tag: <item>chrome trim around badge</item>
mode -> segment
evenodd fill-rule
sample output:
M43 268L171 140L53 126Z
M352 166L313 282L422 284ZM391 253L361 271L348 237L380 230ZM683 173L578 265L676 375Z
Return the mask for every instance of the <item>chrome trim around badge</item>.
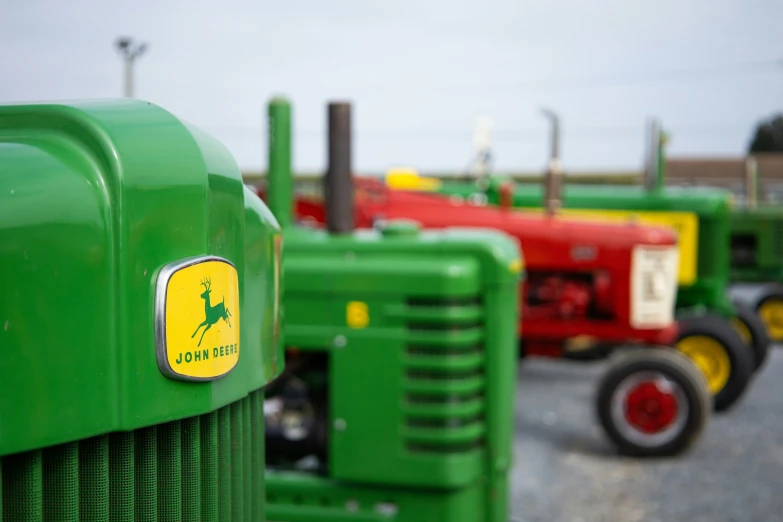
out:
M222 262L228 264L236 270L236 266L228 260L217 256L196 256L179 260L168 264L161 268L156 279L154 310L155 351L158 368L163 375L180 381L197 382L204 382L213 381L226 376L234 369L236 365L223 374L215 377L192 377L179 374L172 369L168 362L166 340L166 302L168 285L172 276L179 271L190 266L212 261ZM241 314L241 309L236 312Z

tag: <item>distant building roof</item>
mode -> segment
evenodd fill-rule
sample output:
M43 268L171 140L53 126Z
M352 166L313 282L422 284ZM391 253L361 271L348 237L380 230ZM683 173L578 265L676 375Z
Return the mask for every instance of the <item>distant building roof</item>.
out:
M746 157L716 158L681 157L681 158L667 158L666 173L667 185L688 186L703 185L725 187L740 195L744 194L744 182L746 171ZM759 154L754 156L757 162L759 190L759 198L763 201L783 201L783 154Z

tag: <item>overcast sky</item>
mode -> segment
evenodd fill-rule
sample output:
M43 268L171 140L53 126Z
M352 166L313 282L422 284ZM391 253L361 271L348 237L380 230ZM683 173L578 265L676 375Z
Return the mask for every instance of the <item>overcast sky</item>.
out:
M357 171L380 171L395 164L425 169L462 170L471 159L473 127L478 116L490 117L494 125L494 150L498 169L541 170L547 155L547 124L538 111L543 105L558 111L563 121L563 162L569 170L640 168L646 117L658 116L672 135L670 155L737 155L745 152L755 122L783 109L783 0L540 0L536 1L402 0L376 2L365 0L187 0L0 0L0 102L121 96L123 66L113 46L116 36L129 35L149 43L149 50L136 65L136 96L160 105L223 140L244 169L263 169L266 164L264 120L266 101L275 94L286 94L295 104L295 167L300 170L321 170L325 163L325 103L332 98L354 101L354 164Z

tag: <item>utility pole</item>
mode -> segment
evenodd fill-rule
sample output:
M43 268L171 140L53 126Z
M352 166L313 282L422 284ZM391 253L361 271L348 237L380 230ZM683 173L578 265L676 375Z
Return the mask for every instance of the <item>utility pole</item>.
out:
M141 56L145 51L147 47L147 43L134 44L132 38L128 37L119 37L115 44L118 51L123 58L124 62L124 97L133 98L133 89L134 85L133 78L133 68L135 60Z
M558 115L554 112L548 109L542 109L542 113L551 122L551 149L545 183L545 207L547 214L552 215L556 213L561 206L561 182L562 172L560 162L560 120Z

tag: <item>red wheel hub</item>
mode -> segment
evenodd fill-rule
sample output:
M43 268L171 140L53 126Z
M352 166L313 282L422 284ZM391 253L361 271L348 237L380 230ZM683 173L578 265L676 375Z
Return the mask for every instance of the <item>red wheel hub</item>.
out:
M654 381L644 381L633 387L629 392L626 398L625 413L626 420L634 427L645 433L655 433L663 430L673 423L677 416L678 410L678 404L677 399L673 392L664 389Z

